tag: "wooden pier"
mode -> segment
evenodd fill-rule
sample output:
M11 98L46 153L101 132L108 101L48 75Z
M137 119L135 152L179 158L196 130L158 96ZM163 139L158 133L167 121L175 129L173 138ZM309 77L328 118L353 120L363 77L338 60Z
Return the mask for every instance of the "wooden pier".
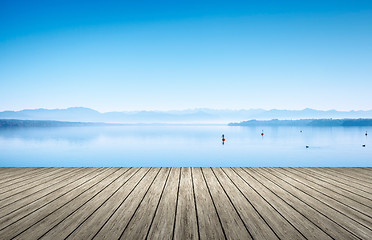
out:
M372 168L168 168L164 168L0 168L0 239L143 239L330 239L372 239Z

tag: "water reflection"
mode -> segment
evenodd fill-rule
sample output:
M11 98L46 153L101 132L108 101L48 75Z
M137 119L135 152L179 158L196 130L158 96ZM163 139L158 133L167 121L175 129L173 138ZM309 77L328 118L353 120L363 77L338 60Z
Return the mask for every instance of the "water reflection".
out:
M372 151L370 140L364 135L372 128L346 127L336 127L332 128L318 127L301 128L293 127L268 127L264 129L253 127L205 126L125 126L121 127L88 127L0 129L0 166L372 166L370 159ZM228 144L220 140L228 136Z

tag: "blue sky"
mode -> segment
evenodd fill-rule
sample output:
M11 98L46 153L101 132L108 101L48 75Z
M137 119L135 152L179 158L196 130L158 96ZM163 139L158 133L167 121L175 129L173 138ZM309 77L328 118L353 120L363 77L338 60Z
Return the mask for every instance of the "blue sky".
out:
M372 108L372 1L142 1L8 1L0 0L0 110L18 110L26 108L65 108L75 106L89 107L100 111L185 109L206 107L220 109L247 109L254 108L301 109L306 108L348 110L367 110Z

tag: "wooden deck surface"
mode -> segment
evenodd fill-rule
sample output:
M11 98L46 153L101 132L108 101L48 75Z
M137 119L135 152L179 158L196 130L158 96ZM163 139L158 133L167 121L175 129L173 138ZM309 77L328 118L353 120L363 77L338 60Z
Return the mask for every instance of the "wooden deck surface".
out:
M0 239L172 239L360 239L372 239L372 168L367 168L0 168Z

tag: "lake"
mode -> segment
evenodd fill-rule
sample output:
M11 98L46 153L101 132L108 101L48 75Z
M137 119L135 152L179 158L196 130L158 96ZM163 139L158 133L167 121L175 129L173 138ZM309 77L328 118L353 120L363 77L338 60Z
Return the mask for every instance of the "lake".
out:
M147 125L145 126L70 127L50 128L24 128L0 129L0 167L29 167L33 166L48 167L91 167L166 166L217 166L276 167L280 166L333 167L372 167L372 127L262 127L210 126L161 126ZM221 134L225 134L226 142L222 145ZM371 134L367 137L363 134L367 131ZM264 136L259 135L263 129Z

